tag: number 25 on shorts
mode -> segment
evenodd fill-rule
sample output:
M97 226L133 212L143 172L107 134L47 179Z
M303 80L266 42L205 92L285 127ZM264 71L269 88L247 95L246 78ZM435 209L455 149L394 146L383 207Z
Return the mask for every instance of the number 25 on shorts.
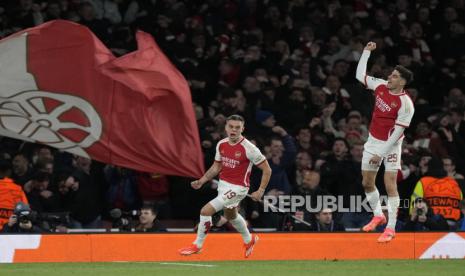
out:
M393 153L395 154L391 154L387 156L387 162L392 163L396 163L397 161L397 154Z

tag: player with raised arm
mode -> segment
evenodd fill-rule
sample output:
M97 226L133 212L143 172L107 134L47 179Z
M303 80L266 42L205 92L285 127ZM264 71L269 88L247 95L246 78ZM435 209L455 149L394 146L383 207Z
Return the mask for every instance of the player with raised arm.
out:
M403 88L414 78L412 72L402 66L397 65L389 76L387 81L366 75L367 62L371 52L377 48L375 42L369 42L364 49L356 70L356 78L369 89L374 91L375 103L369 130L369 137L364 146L362 165L362 181L368 202L373 210L374 215L371 221L363 227L363 231L373 231L379 225L386 224L386 219L382 211L378 191L375 185L375 180L380 164L384 159L385 170L384 181L388 197L388 221L384 233L378 238L378 242L388 242L394 238L397 215L397 211L400 201L397 189L397 173L401 163L401 148L405 129L409 126L414 113L414 104Z
M207 234L212 224L212 215L221 210L224 210L224 215L241 235L244 241L245 255L246 259L251 254L254 246L258 240L258 235L251 235L247 227L246 222L242 216L238 213L237 208L241 200L247 196L250 184L249 180L251 172L252 166L255 165L263 171L260 186L257 191L251 194L252 199L259 201L262 197L268 184L271 174L271 169L266 158L256 146L242 136L244 128L244 120L242 116L238 115L232 115L226 119L225 129L228 137L218 142L216 149L215 161L206 173L199 179L192 182L191 185L194 189L199 189L204 184L212 179L219 173L218 196L205 205L200 212L200 221L198 227L196 240L189 246L179 250L180 255L190 255L200 252Z

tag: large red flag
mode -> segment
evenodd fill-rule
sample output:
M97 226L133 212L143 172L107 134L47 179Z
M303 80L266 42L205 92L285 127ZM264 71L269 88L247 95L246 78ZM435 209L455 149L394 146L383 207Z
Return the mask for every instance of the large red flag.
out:
M15 34L0 41L0 134L28 141L43 143L62 150L108 163L143 171L182 176L199 177L203 171L203 162L197 126L188 85L185 79L164 55L150 35L142 32L137 33L138 50L117 59L86 27L71 22L58 20L50 22Z

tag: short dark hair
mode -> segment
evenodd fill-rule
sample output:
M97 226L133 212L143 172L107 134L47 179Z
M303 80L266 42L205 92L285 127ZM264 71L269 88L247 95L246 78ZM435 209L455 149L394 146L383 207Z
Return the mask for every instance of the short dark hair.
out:
M226 122L231 120L240 121L244 123L245 123L245 119L240 115L236 114L232 115L230 115L230 116L226 118Z
M453 157L449 156L445 156L441 158L443 159L441 160L448 159L451 161L451 165L454 166L456 165L455 159Z
M149 210L155 215L159 214L158 213L158 210L156 206L153 204L144 204L141 208L141 210Z
M393 68L399 72L401 77L406 81L406 85L412 82L413 80L413 73L408 69L401 65L398 65Z
M345 145L348 150L350 150L351 147L350 146L348 142L345 138L339 137L337 138L335 138L332 145L333 145L338 141L342 141Z

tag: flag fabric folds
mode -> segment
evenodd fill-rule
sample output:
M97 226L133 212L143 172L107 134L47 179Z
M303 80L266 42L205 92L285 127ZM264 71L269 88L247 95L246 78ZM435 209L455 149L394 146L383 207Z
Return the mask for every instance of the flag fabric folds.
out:
M203 172L203 159L195 116L188 84L180 72L174 67L149 34L142 32L137 33L138 50L117 59L89 29L73 22L56 20L19 32L0 41L0 135L49 145L58 149L104 162L137 170L190 177L200 177Z

